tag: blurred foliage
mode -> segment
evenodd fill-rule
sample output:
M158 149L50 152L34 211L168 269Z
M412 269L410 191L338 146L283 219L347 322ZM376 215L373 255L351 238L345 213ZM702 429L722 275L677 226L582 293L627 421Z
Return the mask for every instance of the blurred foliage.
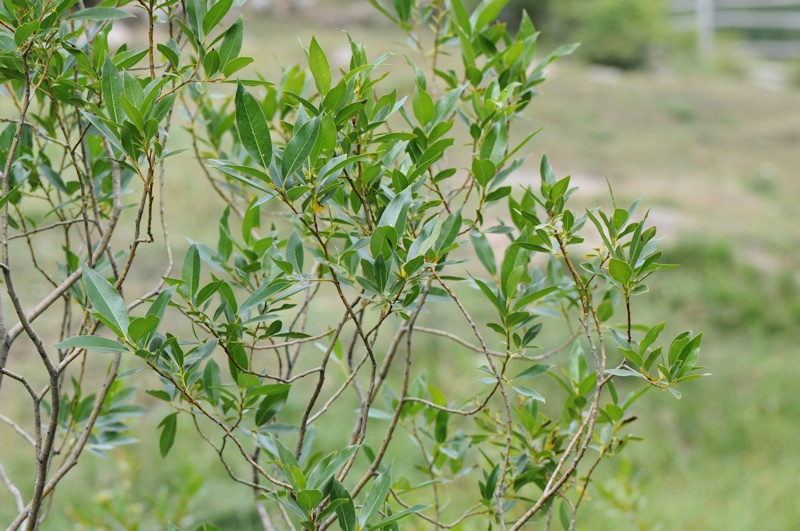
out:
M800 316L800 289L791 273L785 271L767 272L737 258L735 254L735 247L731 242L723 240L687 240L675 245L666 252L668 260L679 263L689 271L681 285L665 293L671 310L678 311L690 318L698 319L703 317L721 331L740 331L746 333L762 332L768 334L788 333L795 329ZM746 286L758 286L758 294L751 289ZM686 297L692 293L690 301Z
M523 11L527 12L538 28L555 40L563 42L574 41L583 43L579 55L592 63L627 69L634 69L646 66L652 48L665 40L668 21L665 15L665 10L661 0L567 0L558 2L547 0L511 0L501 16L513 30L518 25Z

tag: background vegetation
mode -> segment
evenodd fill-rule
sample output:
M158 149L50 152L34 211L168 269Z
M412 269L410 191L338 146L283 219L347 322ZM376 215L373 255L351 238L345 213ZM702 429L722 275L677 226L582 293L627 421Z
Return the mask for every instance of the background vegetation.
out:
M573 174L588 205L605 200L605 175L620 190L640 191L654 207L652 216L662 232L666 229L668 259L683 266L662 276L652 288L651 311L672 314L669 333L686 329L705 330L704 362L715 376L685 387L683 401L666 403L661 396L645 396L647 410L659 413L638 419L634 428L648 443L630 448L626 464L597 476L603 492L592 491L590 519L581 523L581 529L789 529L800 523L800 510L795 502L800 458L795 449L800 430L795 420L800 412L800 398L796 393L797 324L800 313L797 272L800 213L795 198L799 196L800 93L788 87L772 93L752 84L749 63L739 65L737 77L671 60L635 73L599 72L576 61L552 67L542 104L531 105L529 129L547 126L546 133L531 143L532 161L545 151L557 164L558 174ZM45 528L147 529L167 520L183 523L208 520L225 529L247 528L257 520L241 508L242 491L232 486L210 451L196 444L175 448L172 460L160 461L155 426L157 415L139 425L140 443L100 458L88 454L57 495L57 509ZM378 52L399 35L369 19L354 28L348 7L320 1L316 15L296 19L251 15L245 45L263 73L302 57L295 35L315 35L326 50L344 45L339 25ZM171 220L174 232L190 239L217 231L215 219L197 214L214 208L214 196L199 185L195 194L187 197L186 217ZM176 181L196 178L196 170L177 163L170 167ZM516 177L521 183L536 176L533 166ZM0 515L6 518L7 492L0 492ZM12 432L0 430L0 445L12 440ZM141 404L149 408L159 407L155 401Z

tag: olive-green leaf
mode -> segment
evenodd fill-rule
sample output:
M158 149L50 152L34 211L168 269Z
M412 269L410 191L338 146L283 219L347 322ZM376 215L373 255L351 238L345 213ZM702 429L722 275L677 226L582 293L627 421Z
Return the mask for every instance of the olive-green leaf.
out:
M320 121L319 117L315 117L302 125L294 134L287 144L281 162L281 168L284 179L299 169L309 156L313 148L319 133L320 125Z
M193 244L188 250L183 263L182 270L182 279L186 285L187 295L188 299L193 300L197 292L199 286L200 266L200 258L197 246Z
M314 37L312 37L309 52L309 66L313 76L320 95L324 96L330 90L331 84L331 70L327 58L325 54Z
M392 226L395 230L395 234L399 236L403 234L406 224L406 218L412 199L410 187L405 189L394 197L383 211L378 223L378 227L387 226Z
M198 40L202 41L204 36L204 27L203 22L206 12L206 0L186 0L185 4L186 8L186 15L189 25L196 35Z
M102 71L101 87L103 97L108 114L111 120L120 124L124 114L121 108L120 99L124 89L124 83L110 55L106 55Z
M77 348L89 351L112 353L116 353L125 352L129 350L126 346L116 341L106 338L95 336L74 336L54 345L54 347L60 349Z
M628 283L632 275L632 268L626 262L613 258L609 261L609 273L613 279L624 285Z
M83 269L84 283L89 300L97 314L103 318L103 322L116 334L120 337L126 337L129 325L129 319L125 303L113 285L102 276L84 264Z
M220 68L224 70L226 65L238 56L241 50L243 38L243 20L240 16L225 33L219 50L220 60Z
M387 470L382 473L375 479L373 484L368 493L359 513L358 520L359 525L363 527L378 511L388 495L391 484L391 465Z
M88 8L79 10L66 17L65 20L73 20L110 21L136 16L122 9L103 7L96 7L94 8Z
M263 169L268 169L272 156L272 145L267 120L261 107L256 100L242 84L238 83L235 99L236 117L236 122L242 144L254 160L261 165Z
M166 416L158 426L162 429L159 443L159 447L162 457L164 457L168 454L174 443L177 429L177 411Z
M222 20L229 11L233 4L233 0L219 0L212 6L204 16L202 22L203 32L208 35L214 27Z

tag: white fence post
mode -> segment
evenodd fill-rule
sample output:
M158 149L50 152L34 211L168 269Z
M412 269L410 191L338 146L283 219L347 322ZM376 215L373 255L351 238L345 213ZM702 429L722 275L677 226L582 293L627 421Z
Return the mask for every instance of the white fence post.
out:
M712 56L714 52L714 34L715 30L714 11L714 0L696 0L697 4L696 13L697 37L698 51L701 57L708 58Z

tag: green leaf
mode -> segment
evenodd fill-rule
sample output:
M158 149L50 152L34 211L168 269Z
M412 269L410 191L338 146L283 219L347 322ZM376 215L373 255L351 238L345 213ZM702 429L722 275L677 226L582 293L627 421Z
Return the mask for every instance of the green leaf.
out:
M557 290L559 286L551 286L535 292L524 296L517 301L514 306L514 310L518 310L523 307Z
M320 125L320 118L317 116L302 125L294 134L287 144L282 157L281 164L281 168L284 178L288 177L301 167L303 163L307 160L313 148L319 133Z
M626 262L613 258L609 261L609 273L613 279L625 286L630 280L633 272L631 267Z
M12 196L24 183L25 182L21 182L9 190L7 194L0 198L0 209L4 208L3 207L9 200Z
M605 370L605 373L621 377L631 377L629 376L644 378L646 377L641 374L629 369L620 368L622 369L609 369Z
M420 512L431 506L429 505L417 504L398 513L392 515L367 528L369 530L376 530L385 528L385 527L413 514Z
M368 493L359 513L358 522L361 527L364 527L369 520L377 513L388 495L391 484L391 464L384 472L378 475Z
M187 292L186 294L188 300L194 301L199 286L200 268L201 266L199 252L197 247L194 243L188 250L183 263L182 272L182 279L185 284Z
M144 132L145 121L144 116L136 105L133 104L125 94L121 94L119 103L125 114L136 127L139 132Z
M142 87L137 79L127 72L124 72L123 77L123 86L124 94L133 105L137 107L140 113L144 113L149 111L149 108L143 108L143 104L145 99ZM168 80L163 78L161 81L153 82L162 85ZM157 89L153 91L153 97L158 93ZM147 88L151 88L149 84Z
M503 120L494 124L485 137L481 145L480 152L480 158L484 160L490 160L494 165L499 165L505 156L507 145L507 130L505 121Z
M171 65L177 68L180 64L180 54L167 45L160 43L157 44L157 48Z
M507 312L503 304L500 300L497 295L486 283L479 279L473 277L474 282L475 281L479 288L489 300L497 309L501 316L506 316Z
M325 495L321 491L314 489L303 489L296 494L295 498L298 504L309 512L315 508L321 502Z
M514 380L527 378L531 378L536 377L547 372L553 365L547 364L538 364L538 363L529 367L518 374L513 378Z
M472 27L475 32L480 32L487 26L496 20L505 5L508 4L509 0L483 0L479 6L475 9L470 17L470 22Z
M102 7L93 7L79 10L67 16L64 20L80 20L103 21L110 21L133 17L134 15L121 9Z
M628 360L638 367L641 367L643 364L643 360L641 355L637 352L631 349L625 348L620 348L621 354Z
M469 235L474 247L479 260L493 277L496 274L497 270L496 260L491 246L483 233L473 229Z
M660 334L665 328L666 322L661 322L649 329L644 338L639 345L639 352L642 356L646 351L657 339Z
M336 508L337 520L342 531L356 531L356 518L355 507L351 496L341 483L334 478L331 494L332 498L340 499L344 498L348 502Z
M169 302L177 289L177 286L170 286L170 287L158 295L158 296L153 302L145 315L153 315L157 317L160 322L164 315Z
M434 116L435 108L432 98L426 91L418 86L416 86L412 100L412 110L420 125L424 126L430 123Z
M129 348L125 345L113 340L96 336L84 336L71 337L52 346L56 348L61 349L75 348L98 352L111 353L129 352Z
M129 325L129 319L125 303L113 285L102 276L84 264L83 269L84 283L89 301L101 320L119 337L126 337Z
M226 77L230 75L225 67L232 61L237 58L241 50L243 38L243 18L239 17L230 28L226 31L219 49L220 61L221 67L225 73Z
M270 387L269 391L262 400L256 413L255 421L257 426L261 426L270 421L285 404L288 399L290 388L290 384L276 384L264 387Z
M109 55L106 55L102 70L101 87L104 101L106 109L111 120L116 123L121 123L123 116L123 112L121 108L120 98L124 90L124 83L115 64Z
M312 37L309 52L309 66L315 81L318 90L321 96L327 94L331 86L331 72L327 57L314 37Z
M293 284L291 282L283 280L280 281L275 281L269 284L264 284L251 294L242 304L240 310L242 312L267 300L268 298L277 293L284 290Z
M158 427L162 429L159 441L159 447L162 458L168 454L174 443L177 429L177 418L178 412L174 412L166 416L161 422Z
M472 173L481 186L486 187L491 180L496 175L497 171L495 164L491 160L473 159L472 164Z
M202 41L204 37L203 28L203 22L206 12L206 0L186 0L185 3L186 11L186 15L189 25L195 34L198 40Z
M208 11L203 17L202 23L202 27L205 34L209 34L214 27L222 21L233 5L233 0L218 0Z
M541 180L546 184L551 186L555 184L555 173L548 160L546 155L543 155L540 164L540 172Z
M334 452L325 457L312 471L308 476L307 487L315 489L323 489L339 470L354 454L359 447L358 445L353 445L345 448L338 452Z
M138 343L141 338L146 338L158 327L160 320L156 315L148 315L144 317L136 318L131 320L128 331L130 338L134 343Z
M406 188L393 198L384 210L378 222L378 226L390 226L394 228L398 237L402 235L404 231L406 223L406 217L412 200L410 188Z
M448 216L443 223L441 229L439 236L434 246L435 252L440 253L452 245L453 245L460 231L462 223L462 217L461 208Z
M523 396L528 397L541 402L545 404L545 399L542 395L535 391L526 387L520 386L512 386L515 391Z
M286 258L293 266L294 271L302 276L304 263L304 250L302 242L297 232L298 231L293 231L287 242L286 253Z
M254 160L264 169L268 169L272 156L272 146L268 124L261 106L240 82L237 87L235 99L236 122L242 144Z

